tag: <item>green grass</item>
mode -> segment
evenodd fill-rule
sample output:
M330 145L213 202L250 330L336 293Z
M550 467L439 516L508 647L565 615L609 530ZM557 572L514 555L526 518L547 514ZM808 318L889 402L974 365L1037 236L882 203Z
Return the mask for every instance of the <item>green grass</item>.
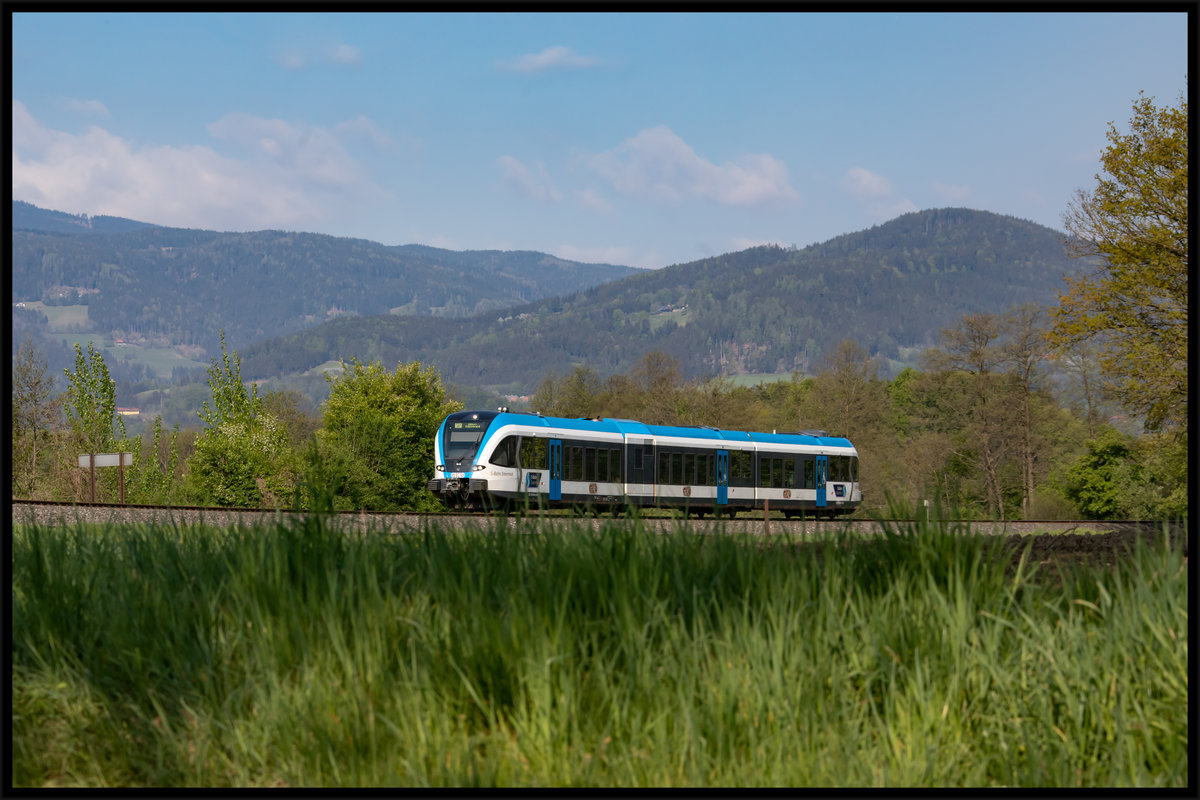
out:
M46 315L49 331L64 331L69 326L77 326L86 327L89 321L87 305L48 306L39 300L25 303L28 308L39 311Z
M519 530L442 531L395 536L341 534L313 519L304 525L222 531L198 527L16 527L13 539L13 783L17 786L1187 786L1187 575L1177 551L1143 546L1122 570L1070 571L1061 582L986 556L983 537L917 526L873 538L787 539L693 534L683 525L667 536L619 526L555 531L532 520Z

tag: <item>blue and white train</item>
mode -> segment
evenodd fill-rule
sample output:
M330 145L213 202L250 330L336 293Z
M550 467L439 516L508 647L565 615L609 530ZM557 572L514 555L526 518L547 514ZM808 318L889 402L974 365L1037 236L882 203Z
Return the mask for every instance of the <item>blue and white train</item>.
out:
M681 508L693 514L718 513L729 516L768 506L787 515L833 516L850 512L863 501L858 480L858 453L850 441L818 431L794 433L756 433L701 427L647 425L627 418L567 419L501 409L497 411L464 411L449 415L440 426L434 441L435 476L426 486L450 505L480 508L549 507L562 506L614 511L632 506Z

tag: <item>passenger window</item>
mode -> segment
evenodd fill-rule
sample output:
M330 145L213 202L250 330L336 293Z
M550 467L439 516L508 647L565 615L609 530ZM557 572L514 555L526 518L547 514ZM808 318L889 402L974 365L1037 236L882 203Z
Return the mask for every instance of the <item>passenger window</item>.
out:
M658 478L657 482L660 484L665 484L669 483L670 454L665 452L660 452L658 462Z
M811 458L805 458L803 461L803 488L810 489L815 489L815 461Z
M673 453L671 459L671 476L669 482L673 485L679 485L683 483L683 475L682 464L683 456L679 453Z
M589 481L597 481L597 452L596 448L586 448L585 453L585 463L584 480Z
M690 485L694 484L695 470L695 456L691 454L685 454L683 457L681 478L678 482L682 484Z
M609 449L609 480L617 482L621 481L621 449Z
M547 469L547 445L545 440L534 438L525 438L521 440L520 455L520 466L524 469Z
M784 461L784 467L783 486L786 488L795 488L795 462L793 458L789 458Z

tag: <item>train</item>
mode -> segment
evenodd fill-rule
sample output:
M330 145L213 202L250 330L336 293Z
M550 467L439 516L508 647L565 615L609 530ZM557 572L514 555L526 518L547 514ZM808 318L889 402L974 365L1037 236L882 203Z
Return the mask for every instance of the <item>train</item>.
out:
M770 509L788 516L829 517L850 513L862 503L857 450L849 440L816 430L771 433L724 430L713 427L653 425L619 418L563 418L501 408L495 411L460 411L444 418L434 438L434 475L426 487L451 507L490 510L564 507L616 512L637 508L676 508L687 514L736 516L737 512Z

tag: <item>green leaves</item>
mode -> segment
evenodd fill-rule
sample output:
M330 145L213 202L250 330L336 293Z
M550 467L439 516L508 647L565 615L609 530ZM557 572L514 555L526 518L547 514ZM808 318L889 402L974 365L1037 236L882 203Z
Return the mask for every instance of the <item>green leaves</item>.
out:
M432 462L432 440L443 417L462 408L461 404L447 400L438 371L415 362L400 365L391 373L378 361L365 365L354 359L349 365L342 361L343 373L339 379L326 376L332 387L324 409L324 428L318 432L316 452L311 454L308 478L309 485L333 494L335 508L385 510L430 509L437 503L425 488Z
M109 452L126 434L123 419L116 414L115 383L111 378L102 354L97 351L89 340L86 358L79 343L75 344L75 370L64 370L69 382L66 409L73 433L79 438L81 445L89 452Z
M291 446L288 430L273 416L262 413L256 385L252 384L249 392L241 378L239 357L236 351L230 356L221 331L222 361L220 366L214 358L208 372L214 408L204 402L200 416L208 426L196 441L196 450L189 463L193 483L203 501L236 507L287 506L291 504L298 463Z
M1101 158L1105 176L1097 175L1097 186L1092 192L1078 191L1063 222L1077 240L1071 243L1074 256L1101 257L1091 272L1067 278L1068 290L1053 313L1056 321L1051 342L1061 350L1080 340L1093 339L1100 343L1100 365L1123 405L1146 416L1148 430L1186 428L1187 403L1188 171L1187 99L1181 96L1179 108L1159 108L1144 96L1134 103L1130 134L1121 134L1110 124L1108 146Z

